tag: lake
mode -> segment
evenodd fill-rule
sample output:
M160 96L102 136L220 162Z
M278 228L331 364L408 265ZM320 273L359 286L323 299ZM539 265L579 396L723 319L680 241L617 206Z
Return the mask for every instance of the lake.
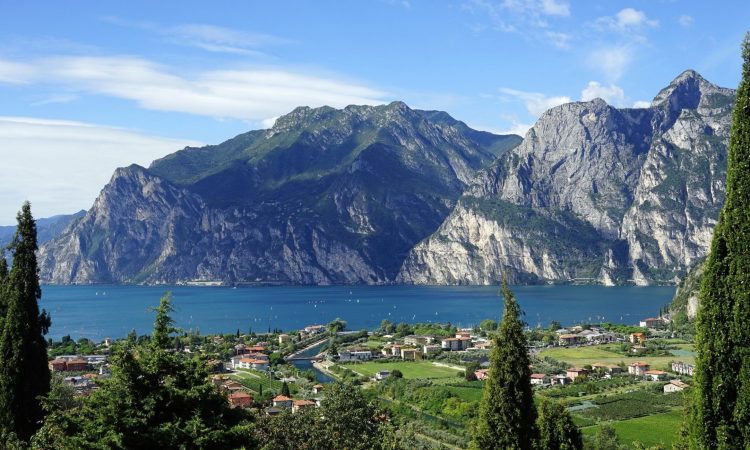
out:
M51 313L52 321L49 337L56 339L68 334L75 339L83 337L99 340L105 337L124 337L133 328L139 334L151 332L154 314L150 309L158 305L160 297L170 289L173 294L174 318L177 326L187 330L199 330L203 333L263 332L276 328L285 330L296 329L315 323L325 324L338 317L347 321L349 329L376 328L384 318L396 322L450 322L459 326L472 326L487 318L498 319L502 308L497 286L393 286L247 287L241 288L219 287L93 285L89 286L64 286L44 285L40 306ZM531 286L515 286L511 287L525 313L525 321L531 326L546 326L552 319L565 324L595 321L606 321L636 324L640 319L658 314L659 309L671 301L675 287Z

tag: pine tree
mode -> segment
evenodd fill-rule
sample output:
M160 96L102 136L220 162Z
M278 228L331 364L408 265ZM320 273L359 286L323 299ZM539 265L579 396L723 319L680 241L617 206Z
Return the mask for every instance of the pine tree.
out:
M49 393L50 383L45 335L50 325L49 317L45 310L40 314L38 301L41 297L36 256L37 244L36 225L31 213L30 204L25 202L17 217L18 224L14 238L10 246L13 258L12 268L7 276L2 295L5 299L6 310L0 334L0 414L0 430L13 431L23 440L28 440L39 427L44 413L39 398Z
M551 450L577 450L583 448L583 444L581 432L576 426L564 405L547 400L543 400L540 406L537 424L539 431L539 439L536 447L540 449Z
M490 356L489 376L485 382L483 396L480 406L479 420L473 438L472 444L474 448L485 450L492 449L531 449L536 436L536 413L530 381L531 372L526 340L521 319L521 310L507 284L504 280L502 286L505 306L505 311Z
M716 226L701 286L700 297L701 305L696 322L696 374L690 431L692 448L745 448L750 445L750 319L750 206L750 33L743 40L742 53L744 61L741 80L734 107L730 135L725 203Z

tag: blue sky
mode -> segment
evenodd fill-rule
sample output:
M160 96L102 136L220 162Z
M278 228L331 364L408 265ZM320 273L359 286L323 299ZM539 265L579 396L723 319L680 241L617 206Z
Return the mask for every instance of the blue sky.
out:
M693 68L717 85L737 87L740 65L739 44L750 23L750 10L745 2L665 1L465 0L280 1L194 2L20 2L0 0L0 156L5 163L0 179L0 223L11 223L21 201L30 199L39 218L88 208L115 168L133 162L148 166L150 161L189 144L217 143L247 130L270 126L274 118L299 105L377 104L401 99L416 108L444 110L473 127L498 132L524 132L546 108L565 102L600 97L617 106L643 106L684 69Z

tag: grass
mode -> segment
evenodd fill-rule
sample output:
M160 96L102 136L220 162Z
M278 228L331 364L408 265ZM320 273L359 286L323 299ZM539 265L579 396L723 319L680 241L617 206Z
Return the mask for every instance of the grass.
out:
M539 355L541 358L550 357L577 367L598 363L609 364L618 364L623 361L626 364L637 361L642 361L650 364L652 369L668 370L669 362L679 360L689 363L694 363L694 356L687 355L681 356L669 355L671 356L653 356L641 355L627 356L608 350L609 345L602 345L600 346L593 346L573 347L569 348L561 347L546 349L542 350Z
M406 379L436 379L449 378L458 379L456 374L460 372L453 368L437 366L428 361L406 361L404 362L368 362L343 365L346 367L358 373L369 376L374 376L378 371L385 370L392 371L396 369L400 370Z
M615 429L622 444L630 447L634 441L639 441L648 446L653 446L659 444L669 448L677 437L683 417L682 409L675 409L667 412L643 417L608 423ZM599 425L587 427L582 429L584 436L594 436L598 430Z

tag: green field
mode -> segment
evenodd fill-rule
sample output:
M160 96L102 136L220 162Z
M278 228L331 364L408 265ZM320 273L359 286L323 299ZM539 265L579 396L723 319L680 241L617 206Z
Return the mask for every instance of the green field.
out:
M610 424L616 431L622 444L629 446L635 441L639 441L647 446L651 446L661 444L668 448L672 445L678 434L681 423L683 419L683 414L681 409L675 409L669 412L615 422L610 422ZM584 436L592 436L598 431L599 425L587 427L582 429Z
M539 354L540 358L548 357L565 362L573 366L579 367L584 365L600 363L607 364L618 364L622 362L626 364L637 361L643 361L649 363L653 369L659 369L663 370L668 369L669 362L679 360L690 363L694 363L694 356L689 355L679 356L627 356L608 350L609 345L602 345L600 346L588 346L568 348L561 347L546 349L542 350ZM680 345L681 348L686 346Z
M282 384L282 382L275 380L270 380L267 373L248 369L237 369L235 373L230 376L235 379L255 392L259 391L259 385L261 385L265 393L271 391L276 392L280 392ZM296 387L292 384L289 388L293 391L297 390Z
M401 361L397 362L372 362L358 363L342 365L360 374L372 377L379 371L384 370L392 371L396 369L400 370L406 379L431 379L450 378L457 379L458 370L451 368L433 365L433 363L428 361Z

